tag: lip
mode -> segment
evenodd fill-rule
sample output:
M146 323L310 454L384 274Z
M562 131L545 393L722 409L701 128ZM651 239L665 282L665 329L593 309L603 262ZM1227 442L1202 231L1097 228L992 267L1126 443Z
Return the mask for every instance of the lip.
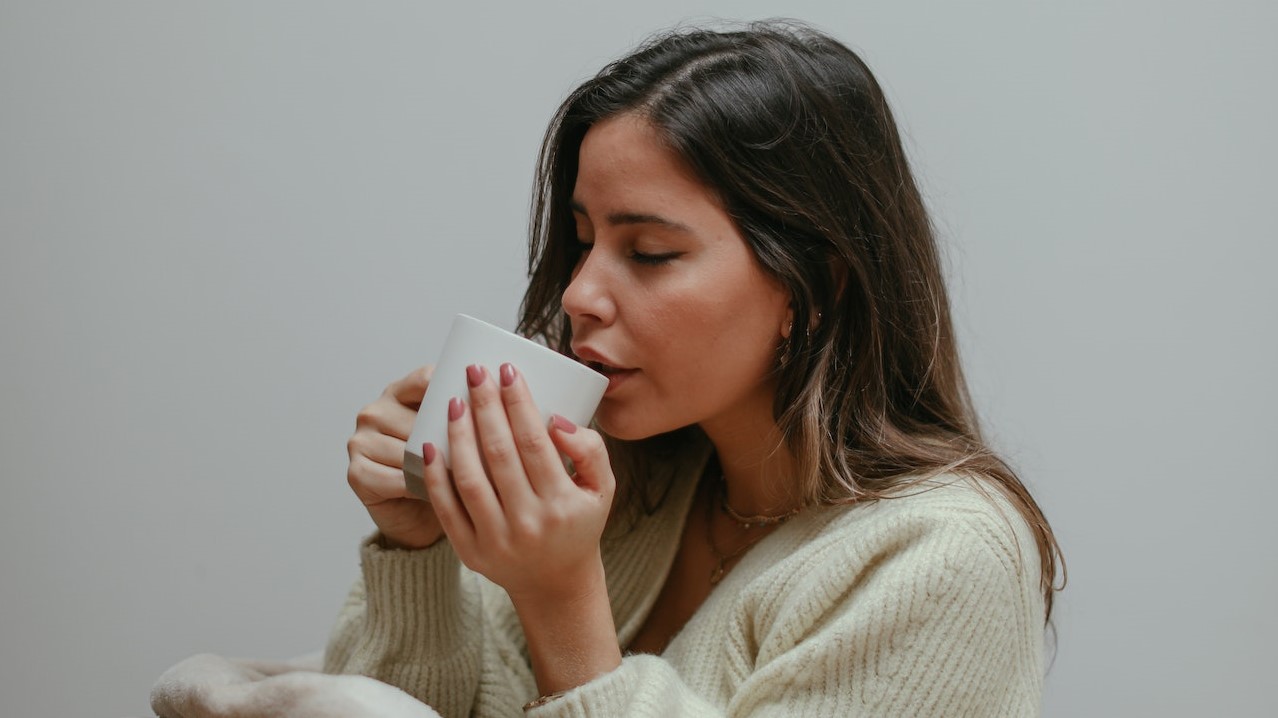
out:
M572 347L573 353L590 368L606 376L610 382L604 396L612 393L623 383L638 372L637 368L620 366L620 363L587 346Z

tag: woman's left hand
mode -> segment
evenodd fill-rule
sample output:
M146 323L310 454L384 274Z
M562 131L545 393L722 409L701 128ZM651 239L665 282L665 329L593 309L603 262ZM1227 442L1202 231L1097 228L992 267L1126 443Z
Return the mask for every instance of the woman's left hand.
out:
M452 479L435 447L423 447L423 456L433 455L425 470L425 486L448 538L463 563L505 589L515 603L574 600L599 588L602 577L599 543L613 500L615 481L601 435L558 416L544 424L521 375L511 364L502 364L497 379L480 366L468 366L469 403L460 397L450 400L448 430ZM570 477L560 456L561 452L571 460L576 472Z

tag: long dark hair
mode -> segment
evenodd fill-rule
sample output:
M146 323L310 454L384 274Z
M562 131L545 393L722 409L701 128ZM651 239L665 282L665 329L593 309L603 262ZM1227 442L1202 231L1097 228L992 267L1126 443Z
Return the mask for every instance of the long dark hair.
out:
M736 31L678 30L656 37L576 89L559 108L546 134L538 164L530 232L530 283L521 310L520 331L568 354L572 330L560 305L579 253L569 202L576 179L579 148L588 129L598 121L628 112L646 119L717 195L762 266L789 290L796 328L779 352L774 417L799 465L798 484L808 503L845 503L899 495L901 488L949 471L993 481L1024 518L1036 537L1047 618L1050 614L1060 549L1044 515L1015 472L984 443L961 369L936 239L883 91L861 58L839 42L802 24L755 23ZM619 479L639 493L660 485L661 467L699 440L696 428L637 442L609 441Z

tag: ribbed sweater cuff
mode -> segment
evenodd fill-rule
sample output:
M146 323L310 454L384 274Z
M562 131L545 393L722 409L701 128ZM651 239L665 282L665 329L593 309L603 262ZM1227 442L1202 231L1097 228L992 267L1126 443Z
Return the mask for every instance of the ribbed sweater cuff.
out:
M383 549L375 533L361 546L361 561L367 600L366 644L362 650L395 663L418 663L455 657L467 642L474 642L473 630L476 626L477 597L462 597L463 591L469 593L477 588L470 580L464 585L459 559L446 540L423 550Z
M656 656L636 655L626 657L618 668L573 690L556 700L529 711L527 715L534 718L596 718L600 716L641 715L670 715L677 706L686 706L688 702L700 704L701 700L692 698L669 664Z

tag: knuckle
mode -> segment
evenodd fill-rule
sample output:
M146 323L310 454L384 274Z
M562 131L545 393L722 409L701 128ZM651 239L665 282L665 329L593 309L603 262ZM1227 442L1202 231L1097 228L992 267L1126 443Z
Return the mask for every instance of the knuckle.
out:
M569 523L569 514L560 506L557 505L547 509L542 519L545 525L549 529L556 529L564 526Z
M365 483L357 461L353 461L348 465L347 480L348 486L358 494L363 488Z
M487 382L471 389L471 403L473 408L477 410L486 409L500 402L500 397L491 388Z
M531 516L527 514L521 514L510 520L510 531L519 543L536 539L540 533L540 523Z
M582 427L581 434L582 436L590 446L599 448L601 449L605 447L604 437L600 432L588 427Z
M505 464L517 458L516 446L512 443L503 439L484 442L484 452L490 463L497 464Z
M380 409L378 401L362 407L356 415L356 427L360 428L367 426L376 424L380 416Z
M482 496L485 488L484 483L469 474L455 474L453 478L453 484L459 496L472 499Z
M492 395L492 392L484 391L484 386L478 386L470 389L470 408L479 411L486 409L496 403L496 397Z
M485 565L471 551L459 549L455 547L460 561L466 568L473 572L482 574L485 573Z
M540 449L545 433L541 432L522 429L514 432L514 441L517 448L522 452L530 453Z
M602 437L598 432L590 431L584 436L587 440L587 451L592 456L600 458L606 458L607 449Z
M384 388L379 398L389 398L393 399L398 393L402 386L407 382L411 381L414 375L410 374L402 379L390 383Z

